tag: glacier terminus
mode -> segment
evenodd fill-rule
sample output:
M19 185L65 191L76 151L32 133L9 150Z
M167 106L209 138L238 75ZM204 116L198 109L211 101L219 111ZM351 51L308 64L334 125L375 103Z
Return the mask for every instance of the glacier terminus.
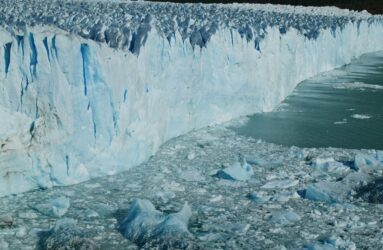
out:
M289 105L297 109L295 113L304 113L299 105L311 105L300 101L311 97L313 102L335 102L325 94L339 95L339 101L354 100L341 106L347 115L330 121L329 128L379 121L383 118L381 102L375 101L383 91L383 16L333 7L308 7L284 5L235 3L229 4L176 3L116 0L0 0L0 250L5 249L353 249L362 248L381 249L383 245L382 195L383 152L377 148L365 149L328 147L283 145L241 134L234 129L248 123L249 115L277 112L269 120L277 122ZM358 107L360 93L373 96L369 103L377 103L374 112L365 112ZM309 92L322 82L326 82L318 92ZM312 85L299 92L299 87L306 82ZM374 83L362 77L373 73ZM287 99L303 92L300 99ZM352 68L353 80L348 74L347 67Z
M114 174L144 162L166 141L189 131L245 115L272 110L289 94L299 82L316 74L350 62L354 58L364 53L383 49L383 19L379 16L328 7L320 8L244 4L222 5L182 4L138 2L98 2L44 1L38 0L18 2L2 0L0 6L1 42L0 59L0 111L1 115L0 138L0 195L13 194L33 189L78 183L99 176Z

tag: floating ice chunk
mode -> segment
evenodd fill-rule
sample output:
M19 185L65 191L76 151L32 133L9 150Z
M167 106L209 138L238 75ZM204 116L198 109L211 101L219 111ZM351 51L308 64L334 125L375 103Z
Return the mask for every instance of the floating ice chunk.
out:
M383 163L383 151L377 150L376 155L377 153L377 159L381 162Z
M355 243L349 240L345 240L340 237L334 236L330 236L330 237L323 239L321 239L319 245L318 243L309 245L304 247L303 249L308 250L326 250L341 249L346 249L353 250L357 249Z
M323 202L330 203L342 202L345 198L346 195L351 188L344 184L343 183L323 181L318 183L308 185L303 195L305 197L304 198L315 201L319 201Z
M370 172L371 170L382 169L383 169L383 165L381 161L374 157L375 156L359 153L357 154L356 154L354 163L356 169L365 172Z
M179 174L179 177L186 181L192 181L190 182L197 181L201 181L205 179L205 176L201 174L198 170L192 169L188 170L181 170Z
M153 196L154 197L159 198L163 201L161 202L167 203L172 199L176 197L176 194L174 192L170 191L160 191L156 192Z
M210 200L210 202L218 202L222 200L223 198L223 196L221 195L216 195L218 196L213 196Z
M242 164L240 162L236 162L231 166L217 172L215 176L222 179L234 180L243 181L249 180L254 174L253 168L244 160Z
M24 219L34 219L38 218L38 215L36 213L32 212L22 212L18 214L18 217Z
M55 217L61 217L65 214L66 214L70 206L70 202L69 198L62 196L53 200L52 200L46 204L40 204L35 207L39 212L45 215Z
M370 119L372 116L365 114L354 114L350 116L355 119L362 119L362 120L366 119Z
M112 214L117 210L117 206L115 204L111 203L97 203L91 208L101 216L108 216Z
M274 180L267 183L260 188L264 189L286 189L295 186L299 184L299 180L291 179L287 179L283 180Z
M82 229L77 226L77 221L73 219L62 219L57 221L55 227L48 231L39 232L40 238L39 244L42 249L81 249L94 250L99 248L93 241L89 239Z
M99 217L99 215L96 211L88 209L86 212L86 217L91 218Z
M272 197L272 201L275 201L280 203L284 203L290 200L291 199L296 199L301 197L296 193L298 192L288 192L284 191L284 192L279 193Z
M1 215L0 218L0 228L5 227L9 227L13 225L14 224L14 220L12 216L9 214L4 214L6 215Z
M247 198L248 198L252 201L256 203L257 204L263 204L269 202L271 198L271 196L269 196L262 192L254 192L249 194L248 193Z
M294 148L293 147L289 150L294 154L295 158L302 160L307 158L305 157L307 157L309 153L306 149Z
M300 220L301 218L298 214L292 211L280 211L272 213L271 222L279 224L291 224L295 222Z
M383 151L379 150L377 150L376 153L376 159L382 163L383 163Z
M260 157L256 156L246 156L246 162L252 165L265 166L269 164L271 163L266 160Z
M155 209L154 205L149 200L134 199L127 215L120 225L119 230L125 237L139 245L143 245L150 241L154 241L158 244L169 246L173 246L182 244L183 239L193 237L187 228L188 222L192 214L190 206L186 203L180 212L167 215Z
M153 233L152 232L161 222L164 216L163 213L155 209L154 205L149 201L145 200L135 199L132 204L126 217L120 225L119 230L125 237L138 244L143 244L151 238Z
M353 82L351 83L336 83L332 85L334 87L332 88L341 89L352 89L352 90L356 89L363 90L368 89L379 90L383 90L383 86L379 85L369 84L361 82Z
M5 250L9 248L9 244L2 239L0 239L0 249L4 249Z
M336 198L332 197L327 191L323 186L313 184L315 185L311 185L306 188L304 197L307 199L316 201L320 201L329 203L333 203L336 202Z
M177 192L183 192L185 191L185 187L181 184L175 181L172 181L164 183L163 187L162 185L163 190Z
M201 241L205 241L209 242L216 241L224 239L225 235L221 233L207 233L205 234L204 234L200 236L198 236L198 240L199 238Z
M342 121L338 121L334 122L335 125L339 125L346 124L347 123L347 119L343 119Z
M25 227L21 227L19 228L18 228L15 234L16 237L19 238L23 238L27 235L27 231Z
M326 173L334 174L338 176L344 176L348 174L351 170L350 167L346 166L340 162L339 162L335 160L331 157L327 158L316 158L313 162L313 167L321 171L328 172Z
M250 224L246 224L238 223L233 225L231 230L236 234L239 235L245 235L250 228Z
M312 244L306 245L302 248L305 250L337 250L337 248L332 245L331 245L327 243L322 243L324 244Z
M193 160L196 156L195 152L191 152L187 155L187 159L189 160Z

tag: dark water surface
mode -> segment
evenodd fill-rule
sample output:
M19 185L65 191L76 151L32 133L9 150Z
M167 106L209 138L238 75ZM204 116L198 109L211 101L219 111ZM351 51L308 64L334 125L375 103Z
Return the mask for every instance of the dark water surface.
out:
M383 52L367 54L347 65L333 71L325 73L302 82L296 89L275 111L251 116L248 123L241 127L233 128L237 133L261 139L266 141L289 146L310 147L335 147L359 149L383 149Z

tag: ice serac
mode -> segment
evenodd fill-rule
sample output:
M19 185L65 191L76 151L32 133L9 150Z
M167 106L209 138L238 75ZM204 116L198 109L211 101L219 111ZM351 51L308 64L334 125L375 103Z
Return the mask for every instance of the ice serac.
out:
M26 191L31 189L73 184L99 176L117 173L144 162L167 140L197 128L226 121L239 116L271 110L289 94L299 82L318 73L344 64L364 53L383 49L383 17L331 8L284 7L268 5L221 5L95 2L77 2L32 0L17 4L9 0L0 0L0 123L0 196Z

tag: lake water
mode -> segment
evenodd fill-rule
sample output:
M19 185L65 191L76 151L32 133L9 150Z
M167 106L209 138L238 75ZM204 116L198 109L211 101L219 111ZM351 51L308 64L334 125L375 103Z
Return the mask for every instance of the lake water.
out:
M238 134L250 136L283 145L305 147L335 147L359 149L383 149L383 52L367 54L347 65L335 70L321 74L313 78L306 80L299 84L295 91L273 112L258 114L249 117L249 120L244 126L233 128Z

